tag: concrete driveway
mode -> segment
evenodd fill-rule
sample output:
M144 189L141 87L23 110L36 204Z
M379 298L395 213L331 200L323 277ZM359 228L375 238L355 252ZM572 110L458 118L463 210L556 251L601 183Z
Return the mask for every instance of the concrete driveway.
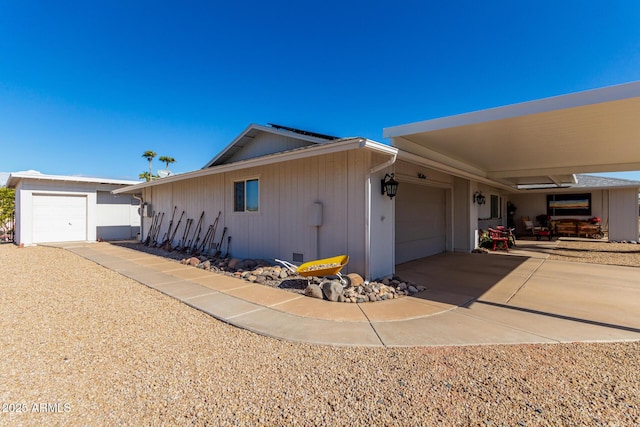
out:
M548 256L554 248L555 242L521 242L519 247L509 253L495 252L488 254L463 254L447 253L397 266L397 274L403 278L428 287L427 291L419 293L416 297L429 301L439 301L458 305L458 312L466 312L484 319L508 323L523 330L544 334L549 327L559 327L554 333L569 341L595 341L608 338L599 334L590 335L591 325L603 328L614 336L620 333L622 340L628 331L634 335L640 333L640 270L636 268L549 260ZM527 323L535 318L536 325Z

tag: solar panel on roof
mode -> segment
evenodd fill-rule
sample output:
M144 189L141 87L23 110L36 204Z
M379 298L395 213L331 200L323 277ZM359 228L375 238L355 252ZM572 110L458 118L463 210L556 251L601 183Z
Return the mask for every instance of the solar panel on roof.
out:
M269 123L267 124L274 129L284 130L288 131L307 136L309 136L323 139L332 140L340 139L340 137L333 136L312 132L285 126Z

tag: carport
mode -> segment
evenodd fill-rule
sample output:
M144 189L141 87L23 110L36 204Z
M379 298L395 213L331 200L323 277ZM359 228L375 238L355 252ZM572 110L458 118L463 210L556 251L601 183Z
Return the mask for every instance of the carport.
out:
M456 177L474 185L487 185L509 193L524 193L543 186L560 188L575 182L575 174L640 170L640 121L637 113L640 109L640 81L626 84L582 92L387 128L383 132L384 137L391 138L391 144L400 150L398 157ZM611 219L610 238L618 240L634 240L638 238L637 213L637 191L612 192L612 204L615 208ZM473 227L474 215L470 194L474 191L468 186L463 197L454 184L454 199L460 202L455 205L453 218L464 210L467 219L454 224L454 234L471 234L477 226Z

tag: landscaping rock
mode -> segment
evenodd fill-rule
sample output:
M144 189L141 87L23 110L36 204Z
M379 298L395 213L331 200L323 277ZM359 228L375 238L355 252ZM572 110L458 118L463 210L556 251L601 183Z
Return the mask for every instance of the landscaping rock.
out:
M330 301L337 302L339 297L343 294L343 289L342 284L338 281L332 281L334 280L325 282L320 286L322 286L322 290L326 298Z
M349 278L351 286L355 287L360 286L364 283L364 279L359 274L355 273L350 273L345 276Z
M315 276L303 277L280 265L273 265L264 259L217 258L211 259L205 256L181 258L175 251L171 257L184 264L245 280L249 282L261 284L272 287L278 287L295 293L332 301L348 303L381 301L415 293L427 289L408 282L404 282L398 277L379 279L370 282L365 280L357 273L319 277Z
M319 285L314 284L310 284L305 288L304 293L307 296L320 299L323 299L323 292Z
M250 270L248 260L239 260L235 266L235 269L238 270Z

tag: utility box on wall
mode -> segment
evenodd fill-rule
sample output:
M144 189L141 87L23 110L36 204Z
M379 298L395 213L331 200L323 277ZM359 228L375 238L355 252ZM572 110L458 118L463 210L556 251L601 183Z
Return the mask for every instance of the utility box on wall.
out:
M315 202L311 207L310 214L309 218L310 226L317 227L322 226L323 218L322 219L323 209L323 205L319 202Z
M145 202L142 206L142 215L145 217L149 217L149 218L153 216L152 209L151 205Z

